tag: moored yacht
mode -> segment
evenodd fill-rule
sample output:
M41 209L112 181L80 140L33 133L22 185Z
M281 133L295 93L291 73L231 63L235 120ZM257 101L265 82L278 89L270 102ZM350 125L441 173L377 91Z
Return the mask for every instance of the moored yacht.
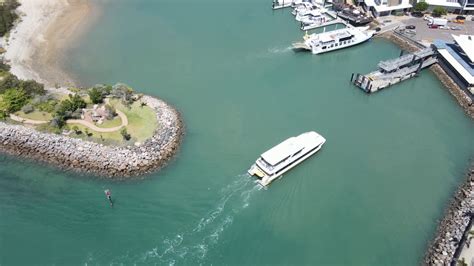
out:
M248 171L249 175L254 175L258 177L257 183L263 186L266 186L286 172L300 163L321 149L322 145L325 143L326 139L314 131L309 131L298 136L289 138L262 154L251 167Z
M303 42L296 43L292 44L294 49L301 49L310 50L314 54L318 54L349 47L366 41L370 39L376 31L368 30L368 27L348 27L345 28L317 34L305 35Z

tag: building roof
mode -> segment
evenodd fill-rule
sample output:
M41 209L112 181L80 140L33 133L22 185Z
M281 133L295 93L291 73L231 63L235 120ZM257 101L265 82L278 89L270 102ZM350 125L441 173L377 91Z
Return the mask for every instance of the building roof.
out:
M469 84L474 84L474 76L456 59L448 50L444 49L440 49L439 51L438 49L439 54L457 71Z
M469 59L470 61L474 63L474 35L452 35L455 41L460 47L464 52Z
M368 6L373 6L377 12L381 12L397 10L409 8L412 8L412 6L409 2L408 0L402 0L402 2L400 5L388 6L386 4L378 5L375 2L375 0L364 0L365 4Z
M430 5L439 6L450 7L461 8L461 4L460 6L459 2L452 2L445 0L423 0Z

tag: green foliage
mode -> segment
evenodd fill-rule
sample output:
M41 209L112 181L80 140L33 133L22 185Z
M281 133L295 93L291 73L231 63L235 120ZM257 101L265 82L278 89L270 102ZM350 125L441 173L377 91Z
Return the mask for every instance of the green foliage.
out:
M120 131L120 133L124 139L125 140L127 141L131 139L131 136L127 131L126 127L123 127Z
M425 11L427 10L429 6L428 3L424 2L418 2L414 7L414 11L421 12Z
M447 14L447 10L444 7L438 6L434 8L432 14L434 15L432 16L439 17L443 15L446 15Z
M51 126L61 128L65 123L66 119L72 118L77 116L76 111L86 107L86 102L78 95L77 94L73 95L69 94L69 99L66 99L60 102L59 106L57 109L55 116L51 122Z
M19 16L15 13L15 9L19 6L19 3L15 0L5 0L5 2L4 3L0 5L0 37L3 37L13 26L15 21L18 17Z
M33 112L34 111L34 107L30 104L28 104L24 105L21 109L25 114L28 114Z
M8 74L0 83L0 93L2 93L9 89L14 88L16 88L23 89L26 94L30 96L37 95L41 95L45 94L44 85L37 82L33 80L26 80L28 81L19 80L16 76L12 74Z
M92 103L95 104L101 103L103 100L104 96L101 90L95 87L92 87L88 92L89 97Z
M2 96L2 99L0 103L0 110L8 114L11 113L18 111L28 102L29 98L29 96L25 93L23 89L17 89L13 88L5 91Z
M72 129L76 135L80 135L82 133L79 128L78 126L74 125L72 128Z
M111 94L116 97L121 99L123 104L128 105L132 104L133 102L133 89L124 84L118 83L112 87L112 89Z

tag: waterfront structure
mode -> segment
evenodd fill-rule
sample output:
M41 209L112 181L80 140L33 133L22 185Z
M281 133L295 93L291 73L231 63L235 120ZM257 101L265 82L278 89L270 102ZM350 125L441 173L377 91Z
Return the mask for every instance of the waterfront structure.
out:
M434 49L427 48L411 54L407 54L391 60L381 61L378 65L378 70L377 70L365 75L356 74L355 79L352 73L351 80L357 86L367 93L372 93L417 75L421 69L428 67L437 62L436 61Z
M374 17L387 16L395 13L400 12L408 11L412 6L409 0L363 0L362 7L368 12L370 11Z
M247 172L251 175L255 175L259 178L256 182L265 187L273 181L321 149L321 148L326 141L326 139L319 134L313 131L309 131L298 136L289 138L262 154L251 167Z
M419 0L418 2L422 1L426 2L429 6L430 11L431 10L438 6L444 8L448 11L458 14L464 13L462 14L474 14L474 0Z
M452 43L440 40L436 40L433 45L436 49L439 55L439 62L441 66L452 79L462 88L470 92L471 97L474 97L474 35L453 35L454 42Z

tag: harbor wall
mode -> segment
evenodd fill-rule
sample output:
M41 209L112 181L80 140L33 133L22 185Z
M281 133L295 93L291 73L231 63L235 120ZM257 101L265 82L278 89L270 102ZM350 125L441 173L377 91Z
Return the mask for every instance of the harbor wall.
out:
M422 263L426 265L457 265L456 259L465 243L467 230L472 222L474 211L474 162L468 169L466 181L461 184L454 194L454 196L445 209L443 217L438 223L435 235L428 245L427 250L423 259ZM429 68L454 97L457 101L459 105L463 108L467 115L474 119L474 108L471 97L452 79L437 62ZM388 39L397 45L402 49L411 52L419 51L423 46L414 40L393 31L389 31L378 36Z
M474 163L467 172L467 179L456 191L454 197L448 205L445 211L443 218L439 222L435 236L430 243L423 260L423 264L428 265L457 265L457 258L465 243L466 235L473 217L474 209Z
M13 155L53 165L62 169L85 173L93 174L116 179L142 175L163 167L178 151L184 131L184 126L180 114L171 106L159 99L144 95L141 100L155 110L158 122L158 128L152 137L139 146L129 146L125 147L109 146L93 142L60 135L45 133L20 125L13 125L0 122L0 151Z

